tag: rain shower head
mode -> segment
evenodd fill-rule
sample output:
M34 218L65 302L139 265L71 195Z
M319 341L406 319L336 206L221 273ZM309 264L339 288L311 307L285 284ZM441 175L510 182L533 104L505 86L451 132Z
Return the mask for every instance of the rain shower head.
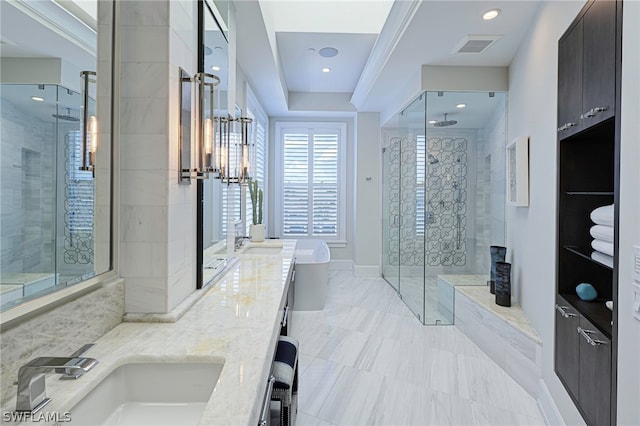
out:
M78 122L81 120L77 117L73 117L71 114L71 109L67 107L67 113L66 115L62 114L51 114L54 118L66 121L74 122Z
M447 120L447 113L444 114L444 119L443 121L439 121L435 123L434 122L434 126L439 127L446 127L451 126L457 124L457 121L455 120Z

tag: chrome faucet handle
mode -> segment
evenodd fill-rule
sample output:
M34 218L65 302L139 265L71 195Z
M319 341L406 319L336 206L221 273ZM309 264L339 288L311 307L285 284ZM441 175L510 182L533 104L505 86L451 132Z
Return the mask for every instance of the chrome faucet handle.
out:
M97 360L91 358L75 357L41 357L33 359L21 367L18 373L18 383L16 407L16 411L22 411L35 412L40 409L50 401L50 398L46 398L45 377L45 373L56 372L63 370L67 374L75 376L77 378L89 371L98 364Z
M80 374L76 374L72 373L71 369L67 367L61 368L55 370L56 373L62 374L59 380L75 380L79 378L84 373ZM76 351L69 357L74 358L80 357L90 350L96 343L90 343L84 345Z

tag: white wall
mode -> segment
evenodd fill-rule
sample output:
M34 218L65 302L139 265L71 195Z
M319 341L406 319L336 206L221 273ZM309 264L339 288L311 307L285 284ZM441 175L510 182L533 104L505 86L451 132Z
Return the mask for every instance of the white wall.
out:
M380 117L379 113L358 113L356 120L356 154L355 187L356 207L354 213L354 235L353 254L354 272L359 275L380 275L379 267L381 251L381 213L380 209L381 201L381 182L380 177L381 148Z
M623 6L622 101L621 114L620 215L618 325L618 405L617 420L619 425L637 425L640 421L640 321L635 320L631 315L632 305L633 258L632 245L640 245L640 192L637 185L640 180L640 119L640 78L640 1L624 1Z
M508 109L509 113L508 140L521 135L530 137L530 208L507 207L507 245L510 249L513 279L520 285L520 302L528 317L543 339L543 356L542 377L566 424L583 424L583 420L553 371L556 240L556 204L557 154L556 150L557 72L558 40L584 5L583 0L543 3L537 17L511 65L509 74L510 82Z

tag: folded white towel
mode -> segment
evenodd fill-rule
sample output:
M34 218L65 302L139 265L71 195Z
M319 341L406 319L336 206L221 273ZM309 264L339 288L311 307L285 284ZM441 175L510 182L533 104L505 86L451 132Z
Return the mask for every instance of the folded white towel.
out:
M601 225L614 226L614 206L612 203L611 205L603 206L597 208L591 212L590 216L592 221L597 224Z
M595 225L590 228L590 235L594 238L602 241L609 242L613 243L614 239L614 229L612 226L600 225Z
M614 248L613 243L607 242L596 239L592 241L591 245L593 249L602 253L606 254L610 256L614 256Z
M591 255L591 258L603 264L612 268L613 268L613 263L614 259L613 257L595 250Z

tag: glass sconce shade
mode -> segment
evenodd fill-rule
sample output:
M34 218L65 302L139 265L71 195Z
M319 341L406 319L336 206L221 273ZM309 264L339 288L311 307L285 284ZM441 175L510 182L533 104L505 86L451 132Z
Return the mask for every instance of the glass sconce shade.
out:
M196 158L195 178L200 179L205 179L209 177L209 173L216 172L214 161L216 147L215 138L215 133L213 130L214 108L214 88L220 83L220 79L215 75L207 73L197 73L194 77L194 81L198 92L197 121L197 133L195 154Z
M247 184L250 178L250 168L252 151L250 142L251 138L249 133L253 119L246 117L235 118L230 117L216 117L218 140L218 148L219 155L216 159L216 164L219 158L219 178L228 184L234 183Z

